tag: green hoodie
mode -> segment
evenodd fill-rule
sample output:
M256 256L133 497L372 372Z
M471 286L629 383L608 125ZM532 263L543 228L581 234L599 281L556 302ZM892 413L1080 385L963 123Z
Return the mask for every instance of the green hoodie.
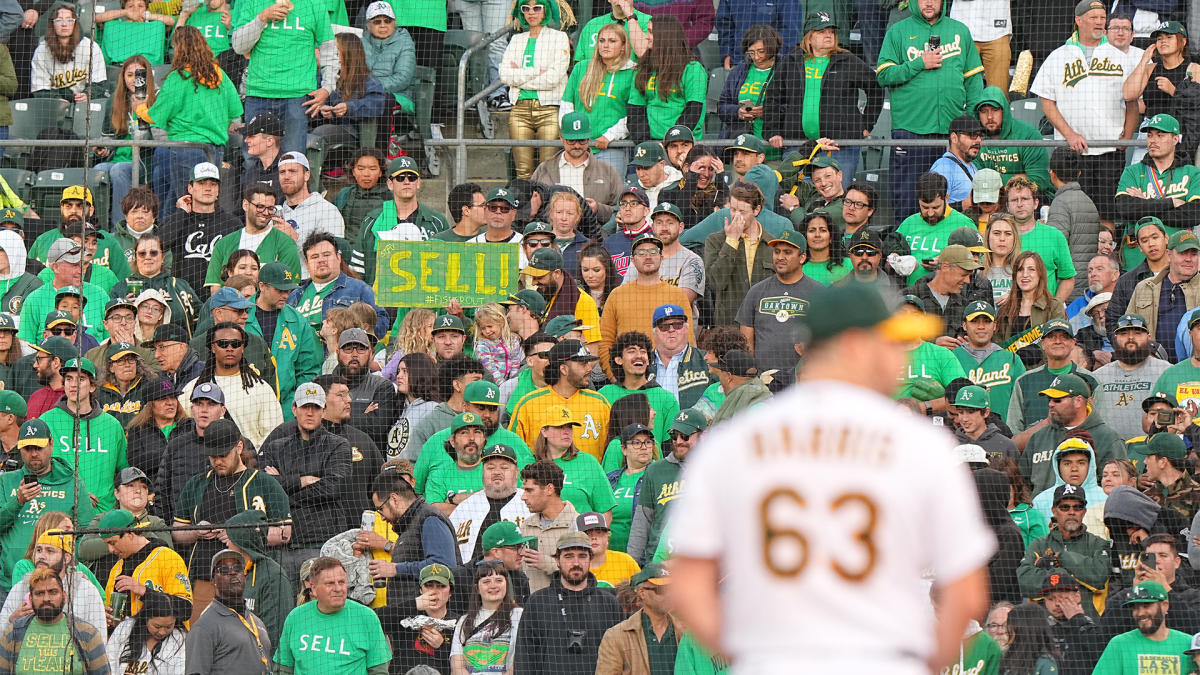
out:
M917 134L947 134L951 120L975 108L983 93L983 65L968 28L962 23L941 14L931 23L922 18L916 2L910 4L911 16L896 23L887 30L879 56L876 72L879 84L890 89L893 129L901 129ZM926 71L921 57L930 35L938 35L941 40L942 65L937 69Z
M0 587L6 593L13 585L12 572L18 560L22 559L33 535L36 522L45 511L60 511L72 516L73 523L89 523L93 517L93 508L85 490L78 490L78 480L70 465L62 457L54 456L51 460L51 468L49 473L40 477L41 495L20 506L15 496L20 483L29 472L24 468L0 474L0 493L5 497L0 509ZM79 493L78 513L74 512L77 489ZM111 487L108 493L111 499L112 492Z
M80 477L96 500L98 511L106 512L115 508L114 479L119 471L129 466L126 453L127 442L124 430L116 418L104 412L98 400L93 396L91 400L91 411L79 417L68 410L65 397L39 417L48 425L54 445L54 455L72 464L78 450L78 469ZM74 428L77 419L80 427L77 433ZM80 519L75 522L86 522Z
M279 401L283 402L284 421L294 419L290 404L298 384L311 381L320 375L324 357L324 348L309 322L293 306L285 305L277 315L273 343L269 345L270 353L275 362L275 372L278 378ZM258 308L256 304L251 306L250 313L253 318Z
M247 609L259 617L267 628L272 644L278 645L283 626L288 613L295 607L295 592L280 565L271 556L266 547L266 528L244 528L227 529L230 543L250 558L251 564L247 572L244 594ZM256 508L240 512L225 522L231 525L242 525L266 522L266 515Z
M147 121L165 129L170 140L189 141L225 145L228 140L228 128L230 121L243 114L243 107L236 88L218 67L216 82L205 82L193 77L189 71L172 70L166 77L153 104L146 113Z
M1040 190L1049 194L1053 192L1048 169L1049 156L1046 147L1011 147L983 146L973 164L978 168L990 168L999 172L1005 182L1014 175L1024 174L1037 185ZM981 98L972 110L975 116L979 117L979 106L987 103L1002 110L1003 120L997 136L987 136L993 140L1042 140L1042 134L1030 124L1012 117L1007 98L998 86L988 86L983 91Z

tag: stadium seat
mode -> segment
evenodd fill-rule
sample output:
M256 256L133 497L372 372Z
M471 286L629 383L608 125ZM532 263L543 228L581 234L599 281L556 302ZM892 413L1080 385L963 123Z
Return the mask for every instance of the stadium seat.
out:
M711 38L707 38L700 42L695 49L698 59L705 69L710 72L714 69L723 65L721 57L719 44Z
M449 105L453 109L457 110L457 77L459 61L466 50L482 41L485 36L481 32L462 30L448 30L444 36L442 62L435 75L443 82L447 83L441 96L441 103ZM485 49L473 54L468 63L465 92L467 98L484 89L488 84L488 67L487 50ZM491 137L491 125L485 101L477 104L477 112L486 137Z
M107 230L110 224L109 211L111 195L107 174L101 170L74 167L46 170L39 173L33 185L32 202L39 214L57 214L62 191L66 187L83 183L86 177L87 184L92 191L95 209L95 216L99 228Z
M4 168L0 170L0 176L8 185L13 190L28 204L32 198L32 191L35 177L32 172L21 169L8 168Z
M1019 99L1010 102L1010 111L1014 119L1017 119L1028 123L1040 130L1043 135L1046 133L1042 126L1046 119L1043 113L1041 99L1038 97Z
M103 136L105 103L97 100L74 103L72 117L73 123L72 127L75 134L81 138L99 138ZM88 115L89 111L91 116L89 125Z
M10 105L13 117L13 122L9 129L10 139L36 139L39 133L48 128L66 125L70 115L71 104L63 100L55 98L33 98L11 101ZM4 160L7 165L23 168L33 148L26 146L8 147L4 154Z
M877 195L875 212L872 218L873 223L890 223L894 222L892 210L889 180L888 176L889 172L888 168L884 167L876 170L863 170L856 173L854 181L869 184L875 189Z
M890 138L892 129L891 124L890 100L884 100L879 116L870 134L870 138Z
M435 79L438 73L433 68L418 66L414 70L413 84L409 87L415 109L416 124L418 132L423 139L429 138L434 100Z
M710 70L706 100L706 118L704 122L704 133L706 137L719 138L721 132L722 124L718 112L718 104L729 73L730 72L719 66Z
M306 156L310 165L310 173L309 190L313 192L319 192L320 188L320 180L325 154L325 140L321 137L309 134L307 138Z
M171 69L172 65L168 62L163 64L154 65L151 67L154 75L154 79L157 86L161 87L164 80L167 74Z

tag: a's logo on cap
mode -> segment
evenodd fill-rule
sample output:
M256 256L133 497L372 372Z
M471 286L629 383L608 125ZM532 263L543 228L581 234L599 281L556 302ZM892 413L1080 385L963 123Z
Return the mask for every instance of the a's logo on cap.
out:
M825 12L818 12L817 15L819 20L823 22L828 22L832 20L829 14Z
M168 381L164 379L161 383L161 387L164 391L172 389L173 385Z
M591 356L590 352L585 347L581 347L576 354L576 356L583 357L587 357Z
M646 155L646 150L642 147L638 147L635 153L635 157L642 157Z
M488 388L485 393L485 398L490 399L496 398L496 390Z
M1051 388L1056 387L1061 384L1061 382L1060 378L1056 377L1051 384Z
M463 423L471 423L476 421L475 414L467 412L469 413L463 413L462 418Z
M560 417L563 419L568 419L570 418L570 414L568 410L566 408L562 408L561 410Z
M961 399L964 401L970 401L974 397L974 393L971 391L966 391L962 393Z
M1079 490L1076 486L1068 484L1064 484L1064 488L1063 493L1064 496L1070 495L1074 495Z
M34 427L30 426L26 428L26 436L33 436L36 434L36 430Z
M443 316L441 322L440 326L449 326L453 323L448 315L447 316Z
M290 270L291 269L285 269L283 272L283 276L284 280L293 280L293 275Z
M739 135L736 140L737 145L744 145L746 141L745 140L745 136L743 135Z
M495 193L499 196L508 196L508 192L506 190L502 189L498 189Z

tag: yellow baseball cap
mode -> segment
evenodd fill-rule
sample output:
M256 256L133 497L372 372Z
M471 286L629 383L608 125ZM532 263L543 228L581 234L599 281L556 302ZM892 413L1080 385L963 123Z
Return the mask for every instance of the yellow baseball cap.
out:
M59 203L71 200L79 200L86 201L89 205L93 204L93 199L91 191L85 187L80 185L72 185L64 189Z

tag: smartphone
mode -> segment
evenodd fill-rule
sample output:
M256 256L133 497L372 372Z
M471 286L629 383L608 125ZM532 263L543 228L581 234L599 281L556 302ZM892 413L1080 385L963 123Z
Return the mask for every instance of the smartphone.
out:
M22 479L22 484L36 484L39 482L37 477L33 474L26 474Z
M1159 410L1156 415L1156 422L1158 426L1163 427L1169 426L1175 423L1175 410Z
M134 69L134 94L135 98L145 99L147 96L147 70L142 67Z
M538 551L538 541L535 537L526 543L526 547L531 550Z
M941 45L941 39L940 35L930 35L927 40L928 47L933 50L939 49Z
M1140 563L1144 566L1150 569L1156 569L1156 555L1153 553L1145 552L1140 554Z

